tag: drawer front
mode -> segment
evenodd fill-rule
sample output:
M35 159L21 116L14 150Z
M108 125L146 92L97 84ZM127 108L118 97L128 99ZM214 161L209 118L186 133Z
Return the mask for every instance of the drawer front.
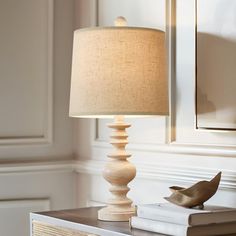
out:
M85 232L67 228L51 225L36 221L33 221L32 230L32 236L100 236L98 235L92 234L88 232Z

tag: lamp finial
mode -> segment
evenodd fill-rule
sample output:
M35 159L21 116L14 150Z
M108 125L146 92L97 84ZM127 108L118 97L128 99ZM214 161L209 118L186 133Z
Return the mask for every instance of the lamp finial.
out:
M116 18L114 22L114 25L119 27L120 25L120 27L125 26L127 26L127 21L125 17L121 16L120 16Z

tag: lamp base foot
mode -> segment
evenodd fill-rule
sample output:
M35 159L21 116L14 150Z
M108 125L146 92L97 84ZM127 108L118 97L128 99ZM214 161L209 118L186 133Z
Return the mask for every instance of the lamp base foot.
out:
M118 209L110 207L105 207L98 211L98 219L104 221L129 221L129 218L136 215L136 211L135 207L131 206L132 207L126 208Z

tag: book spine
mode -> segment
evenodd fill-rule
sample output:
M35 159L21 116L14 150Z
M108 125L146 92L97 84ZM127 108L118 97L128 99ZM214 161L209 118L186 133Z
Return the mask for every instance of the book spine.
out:
M139 217L148 219L153 220L166 222L184 225L187 226L188 226L191 224L190 220L190 216L186 214L182 214L177 212L164 210L160 209L155 209L138 206L137 211L137 216Z
M172 224L167 222L155 221L138 217L131 217L130 222L130 226L133 228L149 231L153 232L158 233L176 236L180 236L187 235L188 226Z

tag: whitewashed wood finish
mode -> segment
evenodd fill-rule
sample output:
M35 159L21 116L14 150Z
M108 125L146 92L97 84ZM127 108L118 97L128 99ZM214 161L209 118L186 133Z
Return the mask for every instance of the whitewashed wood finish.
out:
M3 78L8 78L15 82L11 87L6 81L1 83L2 89L8 89L8 94L2 96L17 97L12 99L8 98L2 99L1 105L2 109L9 116L4 118L0 127L0 145L19 144L50 143L52 140L52 127L53 91L52 87L53 81L53 0L45 0L38 2L37 9L33 9L28 0L21 1L20 13L14 17L14 10L7 13L6 17L2 14L3 19L1 22L1 26L6 34L5 39L8 35L11 37L0 46L7 48L14 47L9 42L19 46L19 52L15 55L13 66L9 61L7 72L2 71ZM32 34L32 29L36 29L38 24L41 27L34 31L38 33L38 38L41 42L34 46L34 40L27 42L21 42L20 40L36 36ZM31 67L25 72L25 64L19 62L25 60L24 57L22 47L26 47L27 60L31 59ZM33 22L36 24L22 25L21 31L17 25L16 21L23 22ZM31 98L31 103L29 103L30 99L23 97L23 94L32 95L33 91L38 97ZM2 10L6 12L11 8L6 4L3 3ZM29 19L34 10L40 14L34 14L35 20ZM27 83L27 79L32 81L39 86L35 88L33 83ZM18 84L16 80L20 80L26 84ZM37 75L35 71L40 71L41 77ZM38 60L39 56L43 56L43 61ZM30 47L34 47L31 54L30 53ZM29 13L28 4L32 8ZM29 118L25 116L26 110ZM9 4L15 4L11 0ZM5 25L10 21L11 25ZM11 49L7 49L8 52L11 53ZM2 54L9 58L8 54ZM34 113L40 117L41 118L37 118ZM34 57L36 62L33 65ZM42 53L40 55L36 54L38 52ZM16 40L12 42L12 38ZM32 73L35 77L31 77ZM22 106L20 110L18 106ZM21 78L18 77L20 73ZM41 91L40 95L38 91Z
M127 160L131 155L125 149L126 145L128 144L126 128L132 126L124 121L124 116L116 115L113 122L107 126L112 129L110 137L111 138L110 142L113 146L113 151L110 153L108 155L109 160L104 167L103 176L110 184L109 190L112 196L107 203L107 207L103 208L98 211L98 217L100 220L111 221L128 221L130 217L135 215L135 209L132 205L132 200L127 197L127 193L129 192L130 188L127 186L129 182L133 180L136 174L136 169L134 165Z

